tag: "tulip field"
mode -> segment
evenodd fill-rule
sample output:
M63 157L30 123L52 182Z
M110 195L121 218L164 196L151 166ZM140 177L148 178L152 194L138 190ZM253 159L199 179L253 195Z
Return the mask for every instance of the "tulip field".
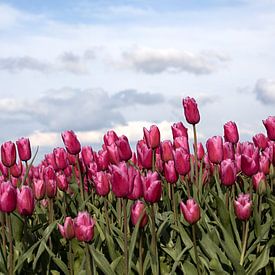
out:
M65 148L57 148L47 154L37 166L33 164L39 149L32 148L31 141L27 138L4 142L1 146L0 179L0 274L7 274L193 274L275 274L275 115L262 120L264 132L255 135L251 141L240 142L237 124L231 121L225 123L220 136L209 137L204 145L196 138L200 120L200 114L196 101L188 97L183 100L184 117L171 126L173 140L162 140L160 131L156 125L141 129L141 138L132 149L126 135L119 136L111 129L103 137L102 149L96 151L90 146L82 146L73 130L62 132L61 137ZM191 125L190 131L183 125Z

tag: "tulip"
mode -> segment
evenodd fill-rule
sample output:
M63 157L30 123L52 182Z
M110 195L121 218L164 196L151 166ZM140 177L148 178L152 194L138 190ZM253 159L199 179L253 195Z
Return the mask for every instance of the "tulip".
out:
M13 212L16 208L17 198L17 194L16 189L12 184L11 182L7 181L8 182L4 182L0 183L0 211L7 213L9 213Z
M160 132L157 126L156 125L152 125L148 131L144 126L143 130L144 134L144 139L148 147L153 149L157 148L160 144Z
M131 221L133 225L136 225L140 219L139 227L142 228L147 224L148 220L148 216L146 212L146 206L142 201L138 200L131 206Z
M131 194L130 192L127 199L136 200L143 196L142 182L140 173L133 167L131 165L128 169L129 180L133 182L132 183L133 188Z
M56 179L57 187L62 191L66 192L68 188L68 182L65 174L63 174L59 173L58 175L57 173Z
M106 172L100 171L95 173L95 176L93 176L94 186L95 184L96 193L101 196L107 196L110 190L110 187L108 175L107 176Z
M188 129L184 126L182 122L178 122L176 123L175 123L171 126L173 138L174 140L177 137L182 137L182 136L187 138L188 140Z
M118 164L120 165L113 165L112 168L112 190L116 197L121 198L125 198L129 195L128 194L132 192L132 188L133 188L132 184L129 179L127 166L125 162L122 162Z
M99 170L106 170L108 168L109 162L109 158L108 151L106 150L100 150L95 156L96 163L98 167Z
M146 176L147 177L142 177L143 191L145 201L150 203L154 203L159 201L161 197L162 189L161 182L157 173L158 172L153 172L149 171Z
M46 186L44 180L39 179L35 179L33 182L33 187L34 195L36 200L42 200L44 198L46 191Z
M230 186L234 184L236 179L236 168L234 162L230 159L226 159L221 162L220 171L220 173L221 183L226 186Z
M231 121L230 121L224 124L224 138L226 142L230 142L234 144L236 144L237 143L239 139L239 135L236 123Z
M250 198L250 194L246 194L240 193L237 199L238 200L234 200L234 207L237 218L243 221L248 220L251 215L252 211L252 202Z
M17 189L17 208L20 215L28 216L33 214L34 208L34 199L33 190L28 186L25 185L21 187L21 190Z
M269 158L265 155L260 155L259 166L260 164L259 171L264 173L265 175L269 174L270 170L270 162Z
M91 162L87 168L87 174L89 179L92 179L96 174L99 170L97 164L95 162Z
M160 147L160 151L162 160L165 162L171 160L173 160L173 149L172 144L170 140L166 140L162 142L161 141Z
M222 161L223 157L223 144L222 137L220 136L215 136L213 137L208 139L206 143L207 150L209 159L212 163L217 164L218 164Z
M200 120L200 116L196 101L195 100L194 98L186 97L182 102L184 108L184 112L186 120L189 124L195 125L195 124L199 123Z
M31 159L31 151L30 142L28 138L23 138L23 137L16 141L16 143L20 160L23 161L27 161Z
M8 168L4 165L3 164L0 160L0 171L2 175L6 178L8 177L9 173Z
M54 170L55 171L59 170L58 169L55 159L55 157L53 153L49 153L45 155L45 159L47 163L47 165L51 166Z
M22 175L22 169L23 171L22 163L20 160L17 165L16 163L10 168L10 172L13 177L18 178Z
M93 162L94 158L93 150L92 150L91 146L83 146L81 150L81 153L82 159L86 167L92 162Z
M275 139L275 116L270 116L265 120L263 120L263 123L266 129L267 133L267 135L269 139L274 141Z
M70 240L74 238L75 234L74 224L74 220L70 217L66 217L65 219L64 226L63 226L60 224L58 224L58 228L63 238Z
M185 204L182 202L180 203L180 207L181 211L183 214L186 221L190 224L195 224L200 218L200 208L199 206L194 199L191 198L187 200Z
M163 162L161 158L161 155L158 153L156 153L155 166L155 170L160 173L162 173L163 169Z
M128 161L132 156L132 151L127 137L123 135L115 142L117 146L119 155L121 161Z
M258 174L253 175L252 180L253 186L255 191L256 191L260 194L261 194L265 193L266 189L266 185L267 185L266 181L266 177L264 173L260 172L256 173Z
M190 160L190 154L186 152L183 148L178 148L174 151L173 155L174 155L175 166L176 170L180 175L184 176L189 173L191 169Z
M81 151L81 147L80 143L77 138L77 137L73 131L71 129L70 131L66 131L62 133L62 138L65 145L67 151L72 155L77 155Z
M268 140L266 136L262 133L259 133L254 136L253 137L253 141L256 147L258 147L260 149L265 150L263 149L267 148L268 144Z
M186 151L187 152L189 153L190 152L189 148L188 137L182 136L180 137L176 137L174 140L174 147L177 148L184 148Z
M59 171L60 170L64 170L68 165L67 157L67 153L64 148L55 148L53 151L53 153L56 165Z
M118 164L120 162L120 158L118 148L116 144L114 142L113 144L106 146L108 154L108 158L111 164Z
M205 154L204 148L201 142L197 144L197 157L200 162L203 158Z
M248 176L252 176L252 175L257 173L259 169L259 152L258 148L254 147L255 146L251 143L244 143L243 146L243 153L241 157L241 168L244 174Z
M10 167L14 165L16 162L16 148L14 143L10 141L6 142L1 145L1 156L2 162L6 167Z
M109 146L114 143L114 142L118 140L118 137L116 133L114 132L116 131L111 130L107 132L104 136L104 138L103 136L105 146Z
M223 159L230 159L234 160L234 148L232 143L228 142L224 142L223 145Z
M169 184L170 183L173 184L177 182L178 178L178 174L175 168L175 164L173 160L170 160L164 164L164 174L165 178Z
M85 211L86 212L79 212L77 216L74 220L74 224L75 236L76 237L78 241L90 242L93 238L94 234L94 230L95 222L93 218L91 217L89 213Z
M76 166L76 158L77 160L76 156L69 153L67 153L67 159L70 165Z
M151 169L152 167L153 152L152 149L149 149L146 144L143 140L139 140L141 141L138 141L136 146L137 148L137 153L138 161L141 165L143 168L147 169Z
M56 180L51 179L47 181L46 184L46 193L48 198L54 198L56 196L57 190L57 184Z

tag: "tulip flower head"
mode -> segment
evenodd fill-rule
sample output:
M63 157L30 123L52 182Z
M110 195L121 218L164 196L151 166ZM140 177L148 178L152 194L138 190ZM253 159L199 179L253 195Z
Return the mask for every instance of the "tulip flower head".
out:
M270 116L265 120L263 120L263 123L266 129L268 138L271 140L275 141L275 116Z
M17 189L17 208L20 215L27 216L32 215L34 210L34 199L33 190L28 186L25 185L21 187L21 190Z
M16 141L16 143L20 160L23 161L27 161L31 159L31 153L30 140L27 138L25 138L23 137Z
M16 148L14 143L10 141L7 141L1 145L1 159L3 164L7 167L12 167L16 162Z
M81 151L81 147L80 143L77 138L77 137L73 131L71 129L70 131L66 131L62 133L62 138L67 151L72 155L77 155Z
M63 238L70 240L75 236L74 224L74 220L70 217L66 217L65 219L64 226L63 226L60 224L58 224L58 228Z
M143 130L144 134L144 139L148 147L153 149L157 148L160 144L160 132L157 126L156 125L152 125L148 131L144 126Z
M0 211L7 213L11 213L12 212L16 209L17 199L17 193L16 189L12 184L11 182L7 181L8 182L4 182L0 183Z
M246 194L240 193L237 199L237 200L234 201L234 207L237 218L243 221L248 220L251 215L252 211L252 202L250 196L250 194Z
M239 135L237 126L235 122L230 121L224 124L224 138L226 142L229 142L235 144L239 141Z
M146 212L146 206L142 201L138 200L132 205L131 210L131 221L133 225L136 225L140 219L140 222L139 227L142 228L147 224L148 220L148 216Z
M213 163L215 164L219 164L223 159L223 144L222 137L220 136L215 136L213 137L208 139L206 143L206 146L209 160Z
M76 237L78 241L90 242L93 239L94 235L94 230L95 222L88 212L84 211L85 212L79 212L77 216L74 220L74 225L75 237Z
M233 161L230 159L226 159L221 162L220 169L220 173L221 183L226 186L230 186L234 184L236 179L236 169L234 161Z
M262 172L258 172L257 174L253 175L252 180L253 185L254 189L255 190L260 194L261 194L265 193L267 187L265 186L267 185L266 181L266 177L264 173Z
M147 177L142 177L143 191L144 198L146 202L153 203L160 201L162 190L161 182L157 173L158 172L153 172L149 171L146 176Z
M190 224L195 224L200 218L200 208L199 206L193 198L191 198L187 200L186 203L181 202L180 204L180 208L182 213L183 214L186 221Z
M195 124L199 123L200 119L200 116L196 101L195 100L194 98L186 97L182 102L183 104L185 117L188 123L195 125Z

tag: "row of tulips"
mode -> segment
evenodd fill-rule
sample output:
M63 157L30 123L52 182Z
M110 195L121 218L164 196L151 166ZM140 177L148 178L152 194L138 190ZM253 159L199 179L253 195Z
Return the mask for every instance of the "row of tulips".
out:
M173 139L161 141L161 133L156 125L143 129L143 138L137 142L136 152L133 151L126 136L118 136L112 129L104 135L102 149L97 152L90 146L82 146L74 132L66 131L61 134L65 148L56 148L37 165L32 164L37 153L32 154L29 138L22 138L14 143L10 141L3 143L1 147L0 178L0 207L1 231L0 271L5 274L36 274L40 273L67 274L81 273L86 274L224 274L255 274L260 271L266 274L272 274L275 269L275 257L273 248L275 244L275 197L274 193L275 137L275 117L270 117L263 121L267 134L259 133L253 137L253 142L240 142L237 124L231 121L224 124L224 136L215 136L208 139L205 146L197 140L196 128L200 120L200 115L195 99L187 97L183 101L184 114L187 122L192 125L194 139L192 151L187 129L182 122L174 123L171 127Z

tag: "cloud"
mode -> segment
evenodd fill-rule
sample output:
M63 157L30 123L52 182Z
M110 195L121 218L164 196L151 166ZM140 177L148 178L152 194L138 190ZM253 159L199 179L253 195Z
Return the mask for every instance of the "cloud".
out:
M197 75L206 74L212 73L218 69L222 63L226 62L229 59L225 56L217 53L211 52L207 52L196 54L191 52L178 50L174 49L164 49L142 48L138 48L131 51L127 51L122 54L122 56L126 65L127 66L136 70L149 74L155 74L165 72L175 73L186 72Z
M275 80L267 79L259 79L255 85L254 90L255 95L256 93L256 99L260 101L262 103L266 105L271 105L275 103Z

